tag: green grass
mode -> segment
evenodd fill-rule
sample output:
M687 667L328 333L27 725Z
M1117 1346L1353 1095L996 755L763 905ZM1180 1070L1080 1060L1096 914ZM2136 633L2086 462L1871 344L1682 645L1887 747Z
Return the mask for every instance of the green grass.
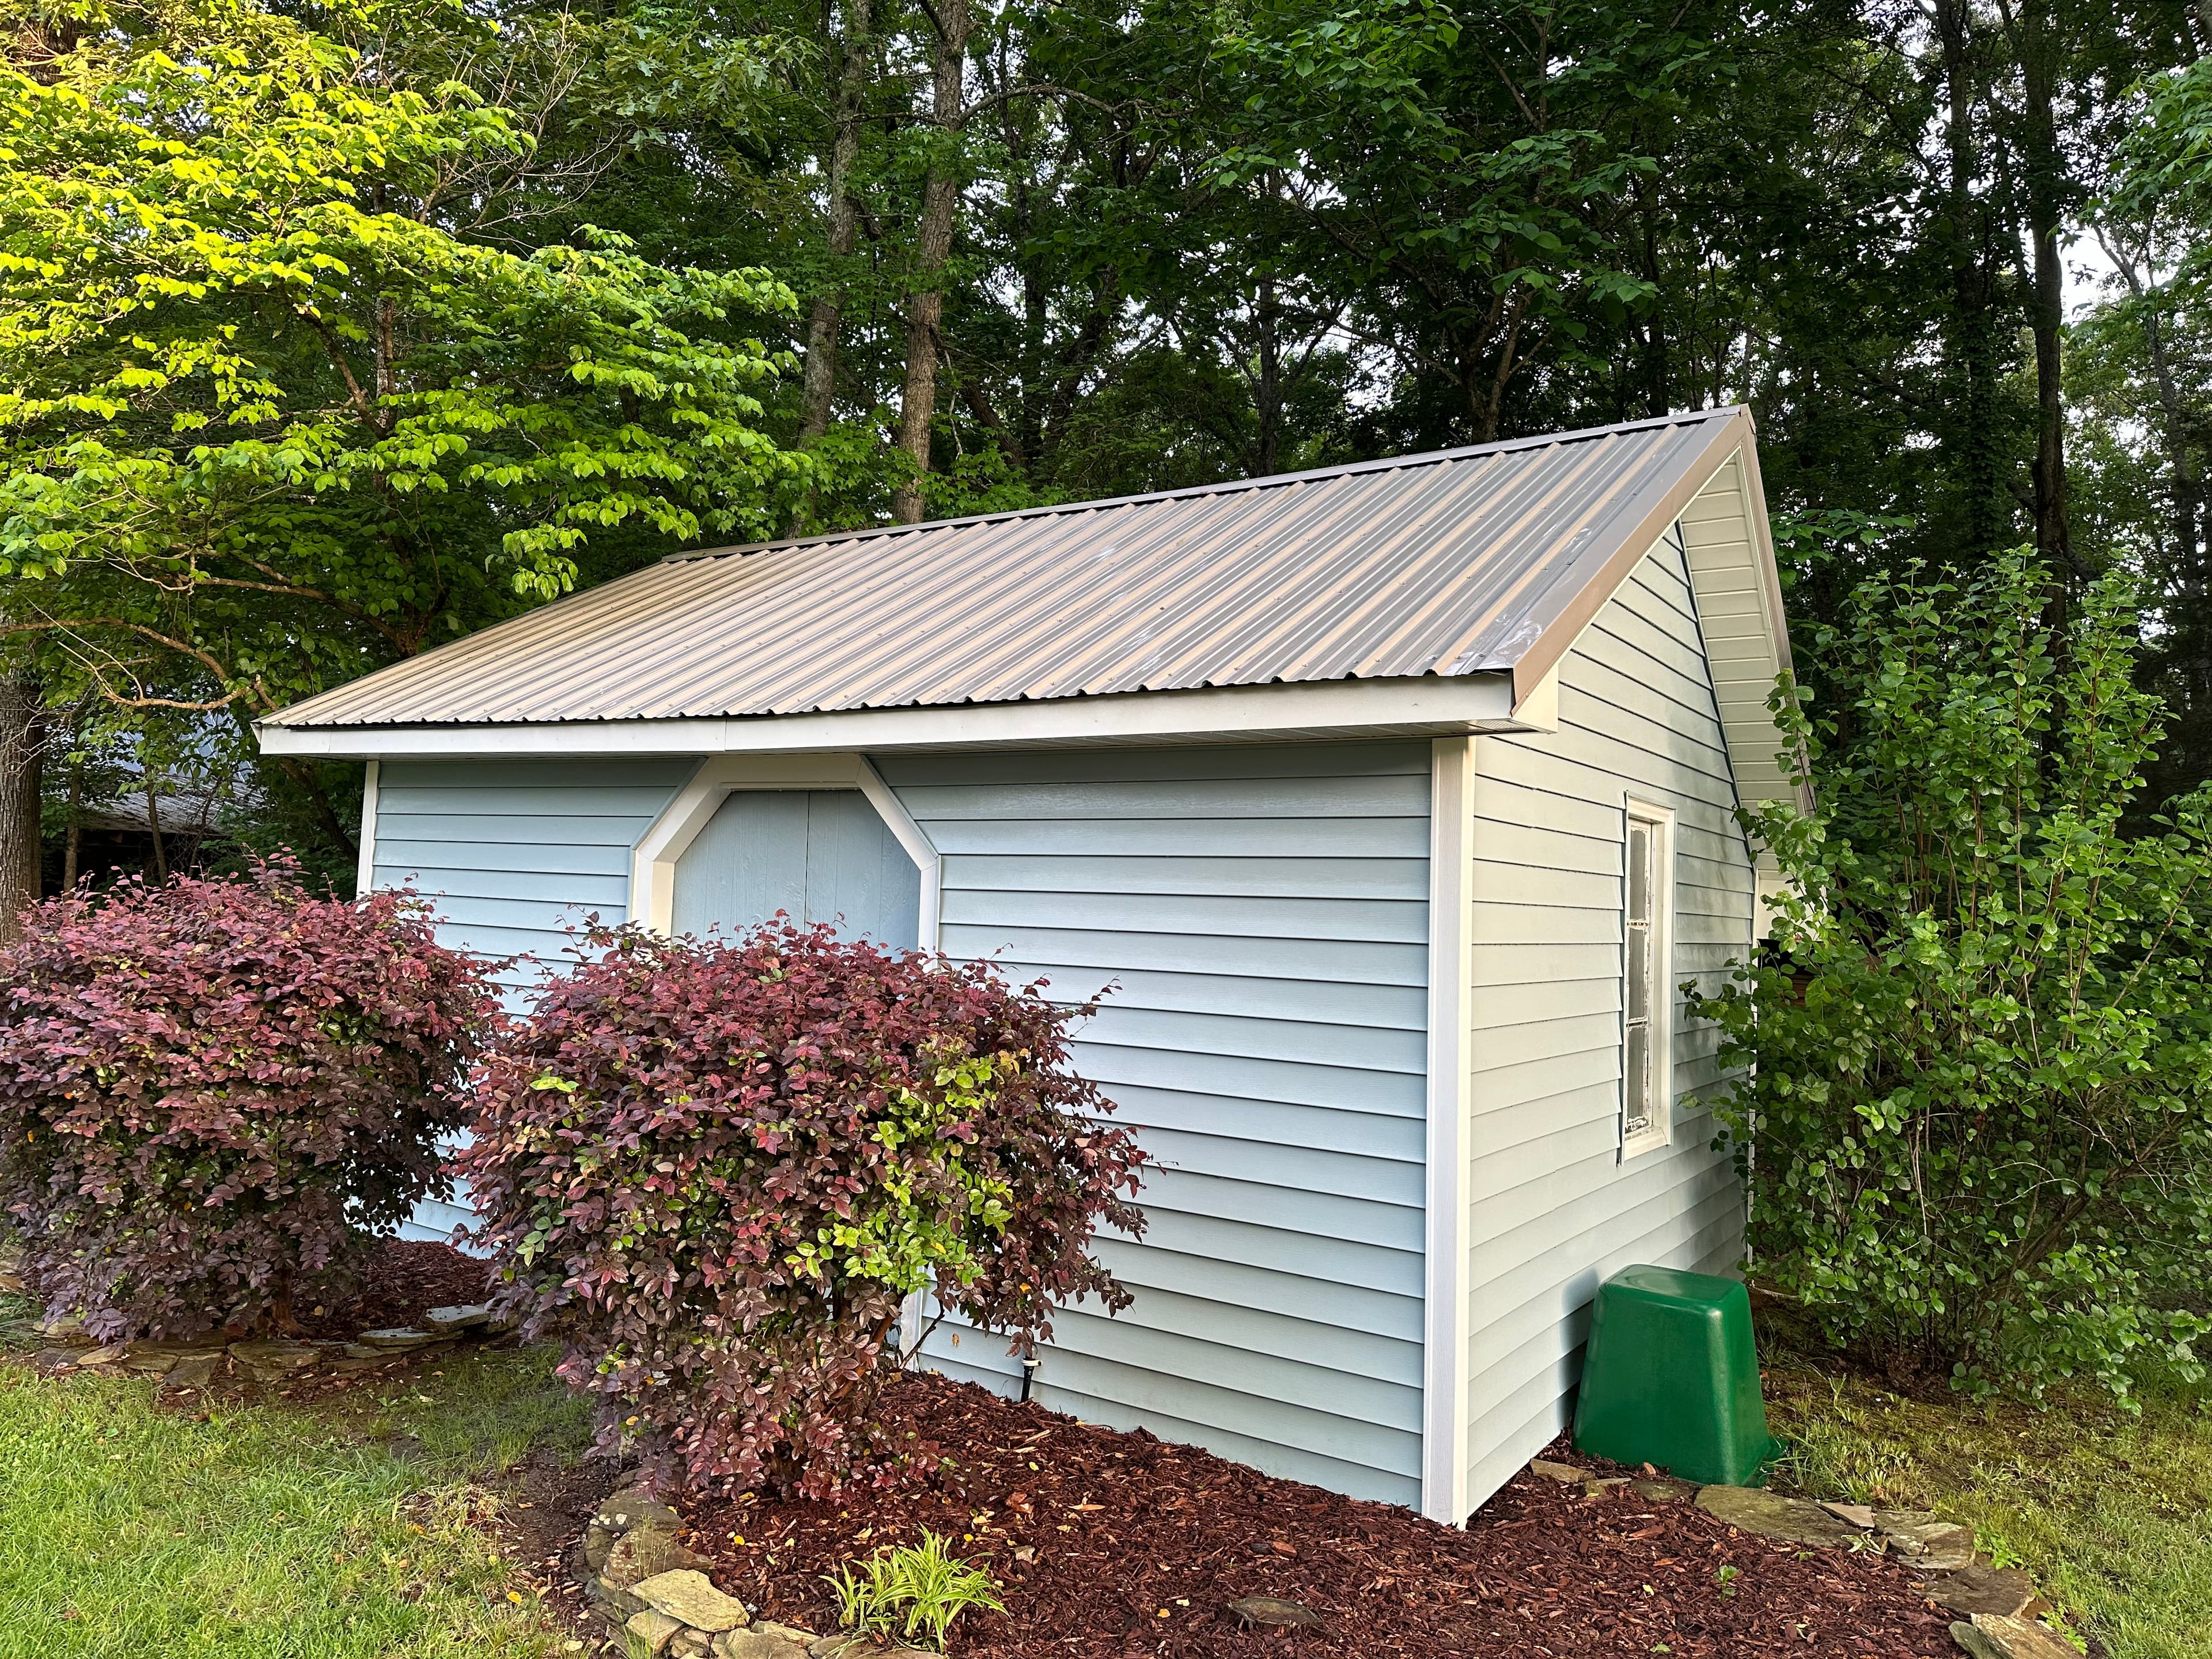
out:
M44 1380L19 1367L0 1368L0 1659L106 1659L126 1654L206 1659L521 1659L563 1651L563 1641L499 1557L495 1536L478 1523L498 1503L487 1482L536 1445L572 1455L583 1444L582 1413L549 1376L542 1352L472 1355L378 1394L364 1389L337 1407L264 1406L212 1409L205 1419L155 1406L147 1381L80 1376Z
M1782 1352L1770 1354L1766 1373L1773 1429L1790 1449L1775 1478L1819 1497L1928 1509L1976 1529L1980 1545L2002 1564L2022 1565L2075 1628L2094 1632L2118 1659L2203 1659L2212 1653L2212 1386L2153 1379L2141 1392L2139 1416L2102 1401L2075 1401L2039 1410L2011 1403L1905 1398L1869 1380Z

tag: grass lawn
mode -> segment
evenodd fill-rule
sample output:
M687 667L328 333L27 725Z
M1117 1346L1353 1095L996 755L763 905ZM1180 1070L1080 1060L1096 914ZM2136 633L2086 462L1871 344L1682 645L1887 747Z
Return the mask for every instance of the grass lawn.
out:
M2154 1382L2142 1391L2139 1416L2097 1401L2045 1408L1904 1398L1863 1377L1845 1376L1783 1351L1768 1354L1767 1382L1771 1427L1791 1448L1777 1484L1796 1484L1816 1496L1932 1510L1976 1529L1983 1547L2002 1565L2022 1565L2077 1631L2093 1632L2118 1659L2203 1659L2212 1653L2212 1385Z
M476 1520L499 1501L485 1483L537 1445L573 1455L584 1442L581 1415L549 1376L544 1354L507 1352L455 1358L437 1375L364 1387L341 1407L217 1407L204 1416L154 1406L147 1380L71 1376L44 1380L17 1366L0 1367L0 1659L57 1659L143 1654L166 1659L521 1658L563 1652L564 1642Z

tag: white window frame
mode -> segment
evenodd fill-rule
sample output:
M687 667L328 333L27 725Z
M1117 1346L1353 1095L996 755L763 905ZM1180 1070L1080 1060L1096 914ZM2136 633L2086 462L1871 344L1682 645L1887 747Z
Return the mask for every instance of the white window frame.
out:
M679 860L732 793L742 790L856 790L865 797L918 868L920 878L916 941L927 951L939 948L941 859L931 841L865 757L856 754L719 756L708 757L639 841L632 855L629 915L664 936L673 930L673 883Z
M1672 955L1675 930L1676 814L1672 808L1630 796L1625 801L1622 825L1620 1082L1619 1115L1620 1155L1622 1162L1671 1145L1674 1112L1673 1048L1675 1013ZM1652 1088L1645 1127L1630 1132L1629 1024L1630 954L1635 947L1632 912L1631 825L1640 824L1651 830L1653 849L1648 931L1651 963L1646 1046Z

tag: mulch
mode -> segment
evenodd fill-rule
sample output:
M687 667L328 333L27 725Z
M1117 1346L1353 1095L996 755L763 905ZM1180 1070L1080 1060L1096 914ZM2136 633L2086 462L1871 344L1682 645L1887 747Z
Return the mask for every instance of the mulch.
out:
M924 1483L821 1504L746 1498L692 1506L690 1547L713 1558L714 1582L781 1621L822 1632L835 1628L834 1606L819 1576L888 1543L917 1541L923 1527L952 1536L957 1552L987 1565L1000 1583L1006 1614L966 1616L955 1630L955 1650L978 1659L1116 1659L1136 1654L1224 1659L1300 1652L1378 1658L1668 1654L1685 1659L1756 1659L1784 1654L1837 1659L1929 1659L1954 1653L1948 1622L1906 1569L1880 1557L1785 1547L1737 1532L1687 1502L1650 1502L1622 1488L1601 1499L1524 1472L1486 1504L1465 1530L1445 1528L1396 1506L1352 1500L1138 1432L1116 1432L934 1376L906 1376L887 1388L882 1410L892 1433L935 1443L953 1462ZM1291 1599L1323 1616L1328 1631L1298 1635L1237 1629L1222 1604L1249 1595Z
M323 1307L301 1306L295 1310L308 1335L323 1340L343 1340L366 1330L412 1327L432 1309L483 1302L490 1291L490 1265L483 1259L468 1256L442 1243L385 1239L379 1242L357 1296L344 1304Z

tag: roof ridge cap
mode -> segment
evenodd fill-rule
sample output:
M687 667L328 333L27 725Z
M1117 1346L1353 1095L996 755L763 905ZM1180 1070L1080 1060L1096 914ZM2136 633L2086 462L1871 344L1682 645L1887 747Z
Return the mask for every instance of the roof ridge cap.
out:
M1589 442L1656 428L1701 423L1747 412L1747 404L1728 404L1617 423L1306 470L1127 495L1052 504L904 525L878 525L809 536L689 550L664 556L657 563L690 562L790 549L842 544L950 529L1280 487L1370 473L1413 469L1572 443Z

